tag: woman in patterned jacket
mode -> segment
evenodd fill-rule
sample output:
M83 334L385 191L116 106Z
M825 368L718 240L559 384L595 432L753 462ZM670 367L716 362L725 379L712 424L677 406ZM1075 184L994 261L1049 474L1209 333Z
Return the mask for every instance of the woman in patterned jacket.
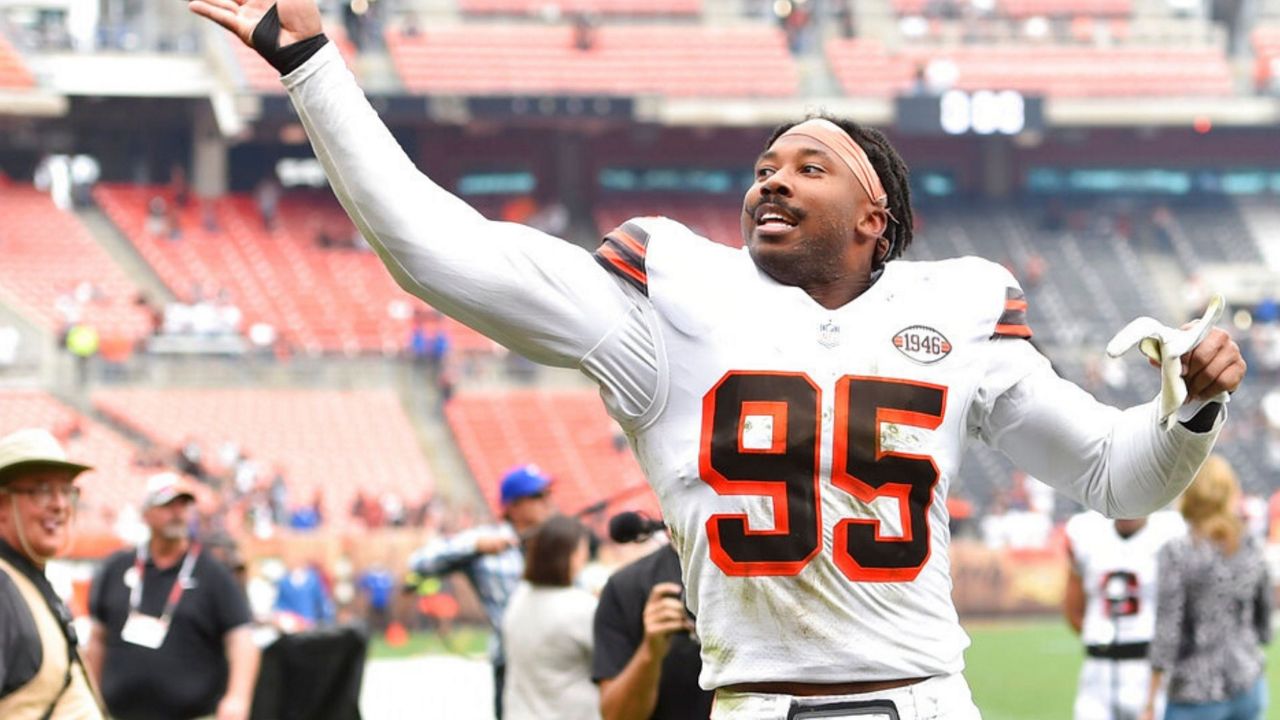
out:
M1168 701L1165 720L1257 720L1263 717L1267 701L1262 644L1269 642L1272 592L1260 543L1247 535L1238 511L1241 488L1229 463L1218 455L1210 456L1182 498L1181 510L1190 530L1189 536L1167 543L1159 554L1156 632L1150 650L1152 678L1144 720L1153 720L1156 695L1163 679L1168 678Z

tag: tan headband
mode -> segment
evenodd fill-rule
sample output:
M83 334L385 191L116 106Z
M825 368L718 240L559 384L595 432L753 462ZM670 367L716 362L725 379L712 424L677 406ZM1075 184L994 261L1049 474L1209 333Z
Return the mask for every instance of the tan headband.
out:
M795 125L779 137L802 136L818 142L839 157L851 171L872 202L887 210L888 204L887 194L864 149L857 144L846 132L833 122L819 118L813 118Z

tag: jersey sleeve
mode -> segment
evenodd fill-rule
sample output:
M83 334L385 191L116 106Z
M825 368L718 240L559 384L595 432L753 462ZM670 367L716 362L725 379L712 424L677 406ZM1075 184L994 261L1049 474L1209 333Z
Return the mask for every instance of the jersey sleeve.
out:
M1179 423L1166 431L1158 425L1158 399L1124 410L1100 403L1082 389L1057 375L1043 356L1029 342L1008 338L994 338L989 344L989 365L971 406L970 427L984 442L1008 456L1016 465L1088 507L1110 517L1140 517L1166 506L1188 485L1212 449L1223 422L1221 417L1207 432L1195 432Z

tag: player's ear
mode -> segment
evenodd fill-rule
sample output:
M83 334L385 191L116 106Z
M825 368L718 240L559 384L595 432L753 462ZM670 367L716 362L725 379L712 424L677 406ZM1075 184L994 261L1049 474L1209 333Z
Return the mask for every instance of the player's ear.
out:
M883 239L883 236L888 227L888 215L882 208L874 207L862 217L857 223L857 230L867 236ZM877 246L876 254L879 258L881 252L881 248Z

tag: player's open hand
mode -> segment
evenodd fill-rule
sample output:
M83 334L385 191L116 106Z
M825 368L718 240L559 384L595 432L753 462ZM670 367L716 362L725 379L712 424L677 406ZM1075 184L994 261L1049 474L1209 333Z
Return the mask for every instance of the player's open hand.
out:
M272 6L276 4L280 23L278 46L283 47L314 36L323 31L320 13L315 0L191 0L188 7L191 11L215 22L233 33L248 46L253 47L252 35L259 22Z
M674 633L694 630L681 597L681 587L677 584L668 582L655 585L652 589L644 609L643 616L646 643L650 653L656 661L664 658L670 646L670 639Z
M1197 346L1182 356L1182 374L1188 393L1188 400L1209 399L1224 391L1233 392L1239 387L1245 375L1246 364L1235 341L1222 328L1213 328Z

